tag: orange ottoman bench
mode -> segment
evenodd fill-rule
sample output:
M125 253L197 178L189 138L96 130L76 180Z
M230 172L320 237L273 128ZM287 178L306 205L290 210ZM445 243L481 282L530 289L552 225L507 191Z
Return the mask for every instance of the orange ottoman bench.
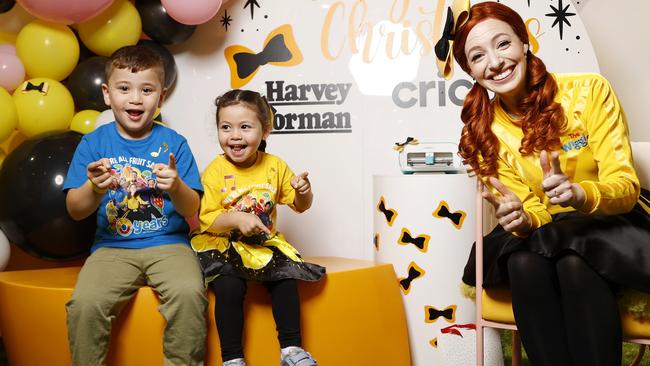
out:
M304 347L314 355L320 365L331 366L361 364L380 366L410 366L410 357L406 319L396 276L391 264L377 264L367 261L330 257L314 257L306 260L326 266L328 273L319 283L300 283L300 290ZM80 267L63 268L6 272L0 274L0 326L8 360L11 366L32 366L37 365L62 366L71 364L67 341L65 304L71 295ZM157 310L158 299L150 287L142 287L114 324L107 364L124 366L162 365L162 339L164 320ZM268 292L260 285L251 283L245 303L246 318L244 346L248 366L263 366L279 364L279 350ZM214 319L214 295L210 291L208 317L209 326L205 365L219 365L221 361Z

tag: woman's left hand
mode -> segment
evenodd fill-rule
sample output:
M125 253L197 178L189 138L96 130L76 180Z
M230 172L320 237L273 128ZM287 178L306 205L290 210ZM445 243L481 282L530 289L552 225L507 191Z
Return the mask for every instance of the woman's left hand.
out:
M579 209L584 205L586 197L583 188L578 184L572 183L567 175L561 169L558 152L553 152L550 155L543 149L540 154L540 163L543 173L542 190L549 198L549 202L564 207L572 207Z

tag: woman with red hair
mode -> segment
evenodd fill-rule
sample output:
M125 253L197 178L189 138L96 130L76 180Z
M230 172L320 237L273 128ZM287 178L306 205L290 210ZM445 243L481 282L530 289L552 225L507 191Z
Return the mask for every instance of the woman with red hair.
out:
M516 12L501 3L485 2L472 6L466 0L455 2L448 15L444 35L435 47L439 69L446 79L453 71L452 56L475 81L465 100L461 115L464 125L460 141L460 155L487 187L481 195L494 206L499 225L485 237L484 287L508 285L512 291L514 315L524 346L533 365L621 365L621 330L617 302L617 290L623 286L650 293L650 220L647 191L642 190L634 168L624 112L608 81L598 74L550 74L540 59L531 52L524 22ZM466 284L475 285L473 248L462 279Z

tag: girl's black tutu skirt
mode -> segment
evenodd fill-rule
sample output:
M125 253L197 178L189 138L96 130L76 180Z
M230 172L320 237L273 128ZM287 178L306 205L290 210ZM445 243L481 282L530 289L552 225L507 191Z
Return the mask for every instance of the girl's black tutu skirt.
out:
M553 221L533 231L529 237L521 238L507 232L499 225L484 238L484 271L483 288L509 284L506 262L510 254L516 251L527 251L537 253L552 260L569 253L578 254L598 273L607 280L618 285L650 293L650 214L638 202L630 213L606 216L602 215L589 215L575 211L553 215ZM475 286L475 244L465 267L462 281L469 285ZM642 190L641 202L648 202L650 195L647 190Z
M250 280L263 282L293 279L308 281L319 281L325 273L325 268L316 264L305 262L295 248L287 242L282 234L278 233L271 238L241 237L227 237L204 234L192 237L192 245L196 252L207 283L219 275L228 275Z

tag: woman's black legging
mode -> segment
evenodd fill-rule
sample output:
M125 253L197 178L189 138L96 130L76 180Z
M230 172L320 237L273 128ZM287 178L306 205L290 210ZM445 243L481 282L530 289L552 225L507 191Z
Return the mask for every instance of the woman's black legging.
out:
M536 253L528 252L515 252L508 257L507 265L512 293L513 310L523 345L533 366L558 366L571 365L576 366L589 365L621 366L621 327L617 303L614 291L608 282L598 274L578 255L571 253L555 259L549 259Z
M211 283L215 293L215 318L221 346L221 352L223 361L244 357L243 353L242 340L244 321L244 299L247 287L246 281L238 277L224 275L220 275ZM300 318L300 306L296 279L291 279L263 283L270 293L272 301L272 310L278 333L278 338L281 348L296 346L301 347Z

